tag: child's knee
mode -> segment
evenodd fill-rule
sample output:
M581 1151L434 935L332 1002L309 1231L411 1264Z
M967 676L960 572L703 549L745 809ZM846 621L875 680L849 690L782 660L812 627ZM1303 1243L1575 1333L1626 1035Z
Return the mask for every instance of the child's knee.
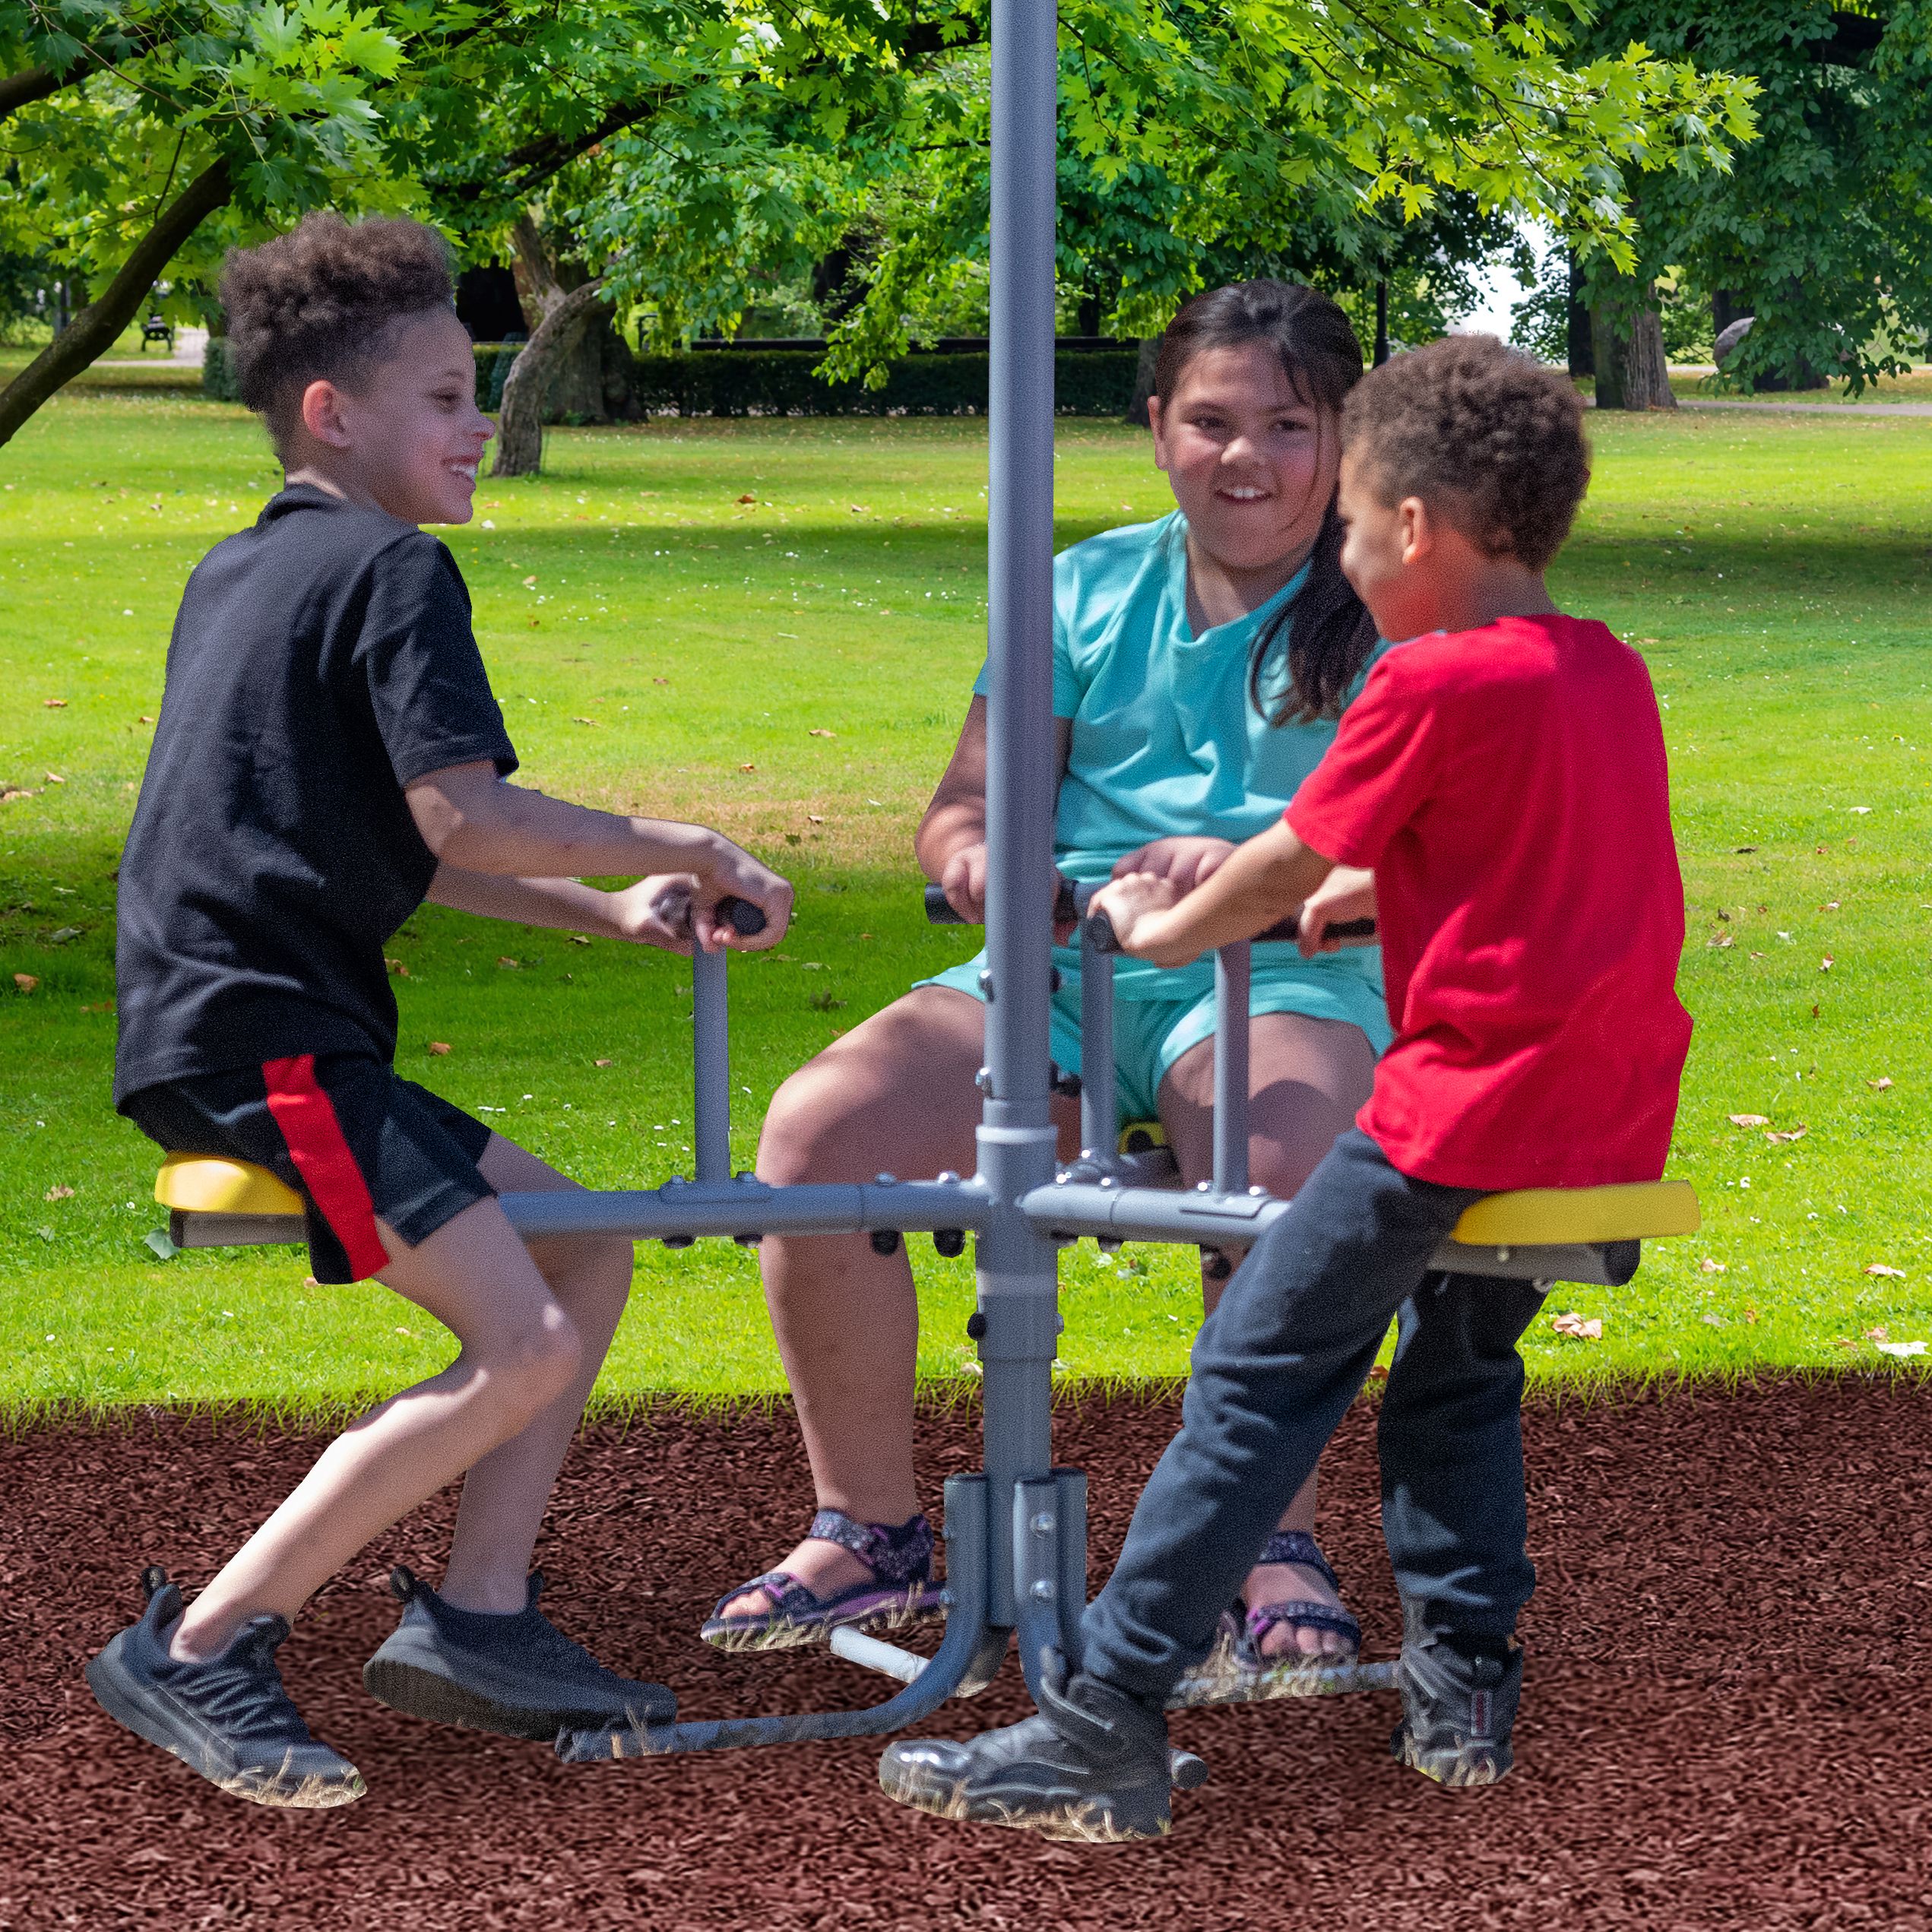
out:
M562 1307L553 1302L510 1333L498 1339L479 1363L486 1384L508 1408L525 1419L546 1407L572 1384L582 1364L585 1348L578 1327Z
M809 1065L786 1079L773 1097L761 1132L757 1170L760 1179L772 1185L792 1185L818 1178L849 1148L850 1123L836 1087Z

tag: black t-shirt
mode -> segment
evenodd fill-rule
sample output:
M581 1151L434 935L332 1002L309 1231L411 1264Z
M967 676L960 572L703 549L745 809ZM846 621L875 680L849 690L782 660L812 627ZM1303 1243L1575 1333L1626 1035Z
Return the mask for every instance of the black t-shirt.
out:
M254 527L219 543L190 577L173 633L159 722L119 877L117 1101L147 1085L306 1053L359 1052L393 1057L397 1018L383 957L383 944L422 902L436 866L410 814L403 787L429 771L487 758L505 774L518 764L473 634L467 593L448 549L423 531L299 485L271 499Z

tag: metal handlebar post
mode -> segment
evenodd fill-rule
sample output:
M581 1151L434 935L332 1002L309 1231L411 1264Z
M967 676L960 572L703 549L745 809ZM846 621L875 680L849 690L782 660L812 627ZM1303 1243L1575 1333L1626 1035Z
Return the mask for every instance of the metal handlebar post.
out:
M1097 947L1088 923L1081 922L1081 1077L1082 1145L1085 1158L1104 1164L1116 1157L1120 1138L1118 1081L1113 1048L1113 958Z
M730 1104L727 952L707 952L698 948L692 954L694 1096L694 1142L698 1184L723 1184L730 1177ZM729 895L719 901L717 910L740 934L749 936L765 930L765 914L748 901Z
M1244 1194L1249 1185L1248 1123L1251 955L1249 942L1240 942L1218 949L1215 966L1216 1025L1214 1059L1213 1189L1218 1195Z

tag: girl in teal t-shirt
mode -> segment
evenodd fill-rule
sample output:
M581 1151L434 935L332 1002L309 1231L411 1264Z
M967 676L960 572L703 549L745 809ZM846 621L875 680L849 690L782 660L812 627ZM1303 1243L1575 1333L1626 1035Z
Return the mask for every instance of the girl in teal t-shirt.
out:
M1216 290L1187 305L1165 335L1149 409L1157 464L1168 475L1178 508L1161 521L1097 535L1056 559L1054 702L1061 771L1055 827L1059 867L1076 880L1151 869L1187 887L1278 816L1332 741L1336 719L1377 648L1373 626L1338 570L1341 531L1333 509L1341 406L1363 363L1341 311L1311 290L1260 280ZM877 1255L863 1237L767 1239L760 1251L767 1297L810 1458L820 1509L807 1535L778 1568L727 1595L704 1633L725 1648L774 1648L824 1639L838 1623L885 1626L934 1611L930 1532L913 1486L913 1398L918 1312L906 1254ZM973 1167L984 1018L976 959L927 980L844 1036L784 1083L767 1116L757 1171L768 1182L848 1181ZM1251 1176L1275 1195L1291 1196L1368 1094L1376 1056L1389 1037L1376 952L1357 949L1303 961L1285 945L1255 949L1251 1037ZM1116 969L1116 1069L1128 1117L1159 1116L1188 1185L1211 1170L1212 964L1164 971L1123 960ZM1360 1639L1314 1540L1312 1478L1261 1555L1210 1667L1240 1690L1258 1671L1347 1661ZM978 694L916 841L920 862L968 920L984 916L986 700ZM1078 953L1059 948L1052 1050L1063 1068L1078 1067ZM1322 895L1341 917L1359 910L1365 876L1338 873ZM1063 1160L1078 1153L1078 1103L1056 1102ZM1230 1257L1204 1256L1204 1294L1211 1306Z

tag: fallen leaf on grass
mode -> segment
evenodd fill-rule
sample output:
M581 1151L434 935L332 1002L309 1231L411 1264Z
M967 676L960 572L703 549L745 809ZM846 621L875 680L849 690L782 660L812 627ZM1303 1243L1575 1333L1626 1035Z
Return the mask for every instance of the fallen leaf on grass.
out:
M667 686L670 681L667 677L658 676L654 676L651 681L656 686Z
M594 1064L599 1067L609 1066L615 1063L611 1058L599 1058L594 1060Z
M82 930L76 926L68 926L56 929L49 935L49 943L54 945L64 945L80 936Z
M67 708L68 701L63 698L49 698L43 700L43 708Z
M1898 1358L1905 1358L1924 1355L1927 1351L1927 1344L1921 1340L1905 1341L1881 1341L1875 1344L1881 1353Z
M13 975L14 983L17 991L24 994L30 994L37 989L40 983L37 977L23 972L17 972Z
M844 999L834 997L828 993L812 995L807 1003L814 1009L822 1012L844 1008L848 1002Z
M755 762L747 762L740 765L740 768L742 771L749 772L754 771L756 768Z
M508 956L500 956L496 961L499 968L511 969L519 969L521 963L517 958Z
M49 784L64 785L67 781L64 776L51 771L43 773L43 781Z
M19 787L8 787L0 792L0 803L32 798L35 794L31 790Z
M535 588L537 580L534 575L528 575L521 581L524 588Z
M436 1041L428 1043L426 1050L429 1053L434 1056L446 1056L452 1051L450 1043Z
M1733 1125L1743 1128L1761 1126L1769 1125L1769 1117L1760 1114L1746 1113L1730 1114L1727 1117Z
M1759 1311L1754 1307L1747 1305L1744 1311L1744 1319L1748 1325L1755 1325L1759 1319Z
M1875 1091L1881 1091L1891 1088L1895 1082L1889 1077L1882 1077L1867 1082L1868 1088Z
M1706 1274L1718 1274L1726 1272L1728 1265L1707 1256L1699 1262L1699 1272Z
M1706 941L1707 947L1725 949L1731 948L1734 944L1734 939L1731 935L1727 933L1714 936Z
M1888 1338L1889 1330L1884 1326L1880 1325L1863 1332L1866 1338L1874 1341L1883 1341Z
M1761 848L1756 845L1747 845L1734 848L1734 853L1738 855L1744 855L1755 853Z
M384 962L387 972L392 976L404 977L410 977L408 968L404 961L398 959L385 956Z
M57 1184L48 1190L43 1197L45 1200L50 1202L72 1197L76 1191L72 1186L62 1184Z
M1826 955L1822 958L1820 968L1820 971L1828 971L1832 969L1834 961L1831 955Z
M1550 1327L1558 1335L1583 1340L1601 1340L1603 1332L1602 1318L1584 1319L1572 1310L1551 1317Z
M1774 1144L1793 1142L1804 1138L1808 1131L1807 1127L1801 1126L1796 1129L1787 1131L1769 1130L1766 1132L1765 1137L1768 1142Z
M1867 1266L1862 1272L1868 1277L1892 1278L1904 1278L1906 1271L1901 1268L1875 1262Z
M830 730L815 727L809 730L808 735L814 736L829 739L836 737L836 733Z
M754 504L757 500L754 494L746 493L740 495L736 500L740 504Z
M586 716L576 716L571 721L581 725L595 726L600 721Z

